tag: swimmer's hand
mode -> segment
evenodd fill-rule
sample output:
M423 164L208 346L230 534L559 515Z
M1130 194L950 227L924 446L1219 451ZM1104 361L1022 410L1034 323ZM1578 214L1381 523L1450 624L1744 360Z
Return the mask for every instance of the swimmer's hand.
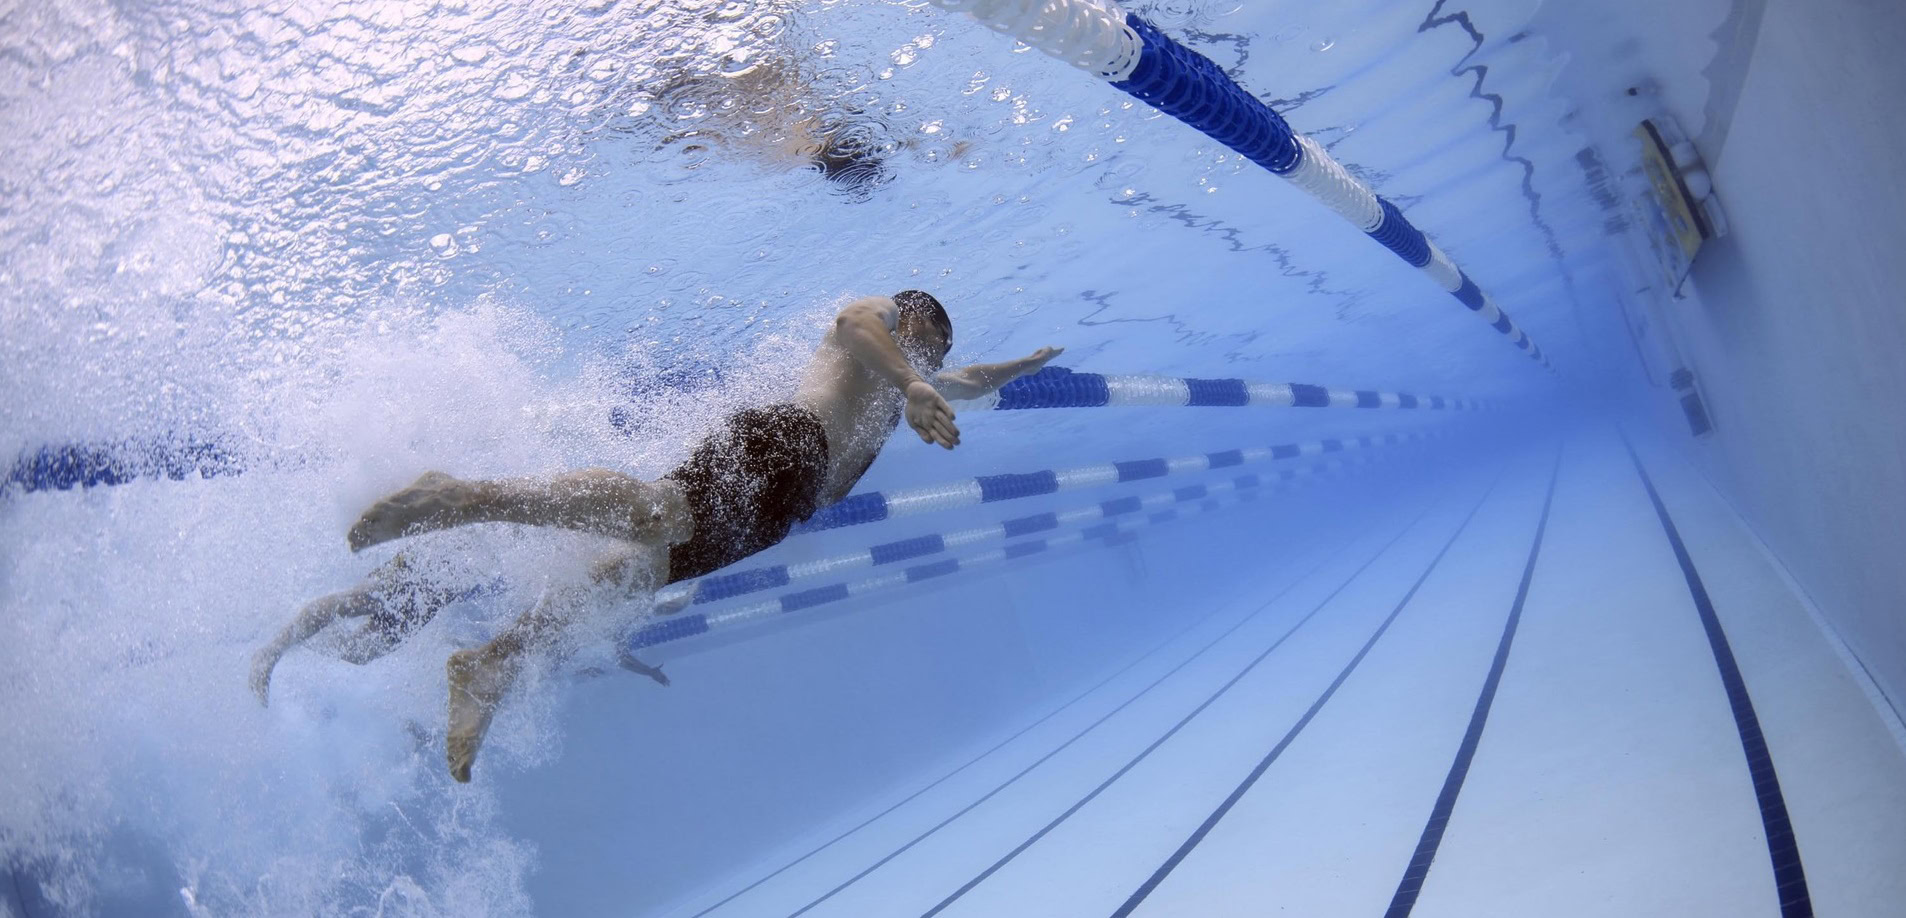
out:
M926 443L936 443L950 450L959 444L959 431L954 422L955 415L950 405L935 387L922 379L916 378L907 383L905 390L906 398L905 417L908 424Z
M1017 361L1015 378L1039 372L1052 360L1061 355L1065 350L1061 347L1053 347L1049 346L1040 348L1030 355Z
M652 679L662 686L670 686L670 680L662 671L661 666L651 666L642 662L625 650L619 654L619 664L624 668L632 672Z

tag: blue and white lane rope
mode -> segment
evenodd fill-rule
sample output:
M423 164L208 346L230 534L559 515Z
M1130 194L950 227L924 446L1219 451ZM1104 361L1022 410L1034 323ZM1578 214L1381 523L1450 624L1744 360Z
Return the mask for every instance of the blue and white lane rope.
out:
M1096 76L1221 143L1298 187L1435 281L1545 368L1551 366L1542 351L1508 315L1394 206L1352 175L1314 140L1295 133L1282 116L1238 85L1215 63L1180 44L1139 16L1126 13L1112 0L932 0L939 7L971 15L977 21Z
M1495 407L1493 401L1381 391L1337 388L1297 383L1257 382L1234 378L1208 379L1147 375L1117 375L1077 372L1066 368L1050 366L1014 381L982 398L952 402L957 410L1004 410L1062 408L1139 406L1257 406L1380 409L1478 410Z
M1198 483L1144 495L1113 498L1086 505L1003 520L995 524L924 535L877 544L860 551L813 561L753 567L729 573L719 573L665 587L654 596L658 614L667 615L691 605L702 605L788 586L806 579L848 571L885 566L992 542L1057 531L1128 515L1153 512L1180 503L1201 500L1269 482L1283 483L1312 479L1376 461L1371 457L1344 459L1263 474L1249 473L1211 484Z
M995 549L955 558L945 558L857 580L844 580L823 586L785 592L778 596L712 612L667 616L635 630L624 643L632 652L888 589L1081 544L1097 538L1112 546L1132 539L1137 528L1213 511L1235 503L1254 499L1265 491L1266 477L1250 473L1198 486L1203 493L1191 497L1187 488L1143 500L1145 512L1122 513L1084 528L1007 544ZM1270 482L1273 488L1284 487L1289 478ZM1344 463L1334 468L1348 468L1365 463Z
M23 451L5 477L0 479L0 496L16 487L24 492L118 485L143 478L181 480L192 476L207 479L239 474L245 469L237 453L212 440L165 438L146 441L126 440L109 444L72 444L44 446L36 450Z
M1077 372L1061 367L1047 367L982 398L955 402L959 410L1004 410L1087 407L1156 406L1274 406L1308 408L1475 410L1500 407L1489 400L1234 379L1207 379L1138 374L1104 374ZM22 453L0 483L0 496L17 489L25 493L122 484L140 479L231 476L247 471L239 453L214 440L169 437L143 441L47 446ZM559 402L527 408L527 414L551 423L580 424L590 421ZM617 408L611 412L611 423L620 427L627 421L617 420Z
M794 533L814 532L1008 500L1022 499L1077 489L1194 473L1272 460L1317 456L1349 450L1427 441L1448 435L1440 430L1325 439L1260 448L1234 449L1192 456L1134 460L1076 467L1068 469L987 475L938 485L855 494L824 508L793 529Z

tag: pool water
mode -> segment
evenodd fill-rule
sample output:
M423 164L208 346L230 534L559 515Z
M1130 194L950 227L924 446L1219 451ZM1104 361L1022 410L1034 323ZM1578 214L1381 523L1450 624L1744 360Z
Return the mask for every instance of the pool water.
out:
M1559 6L1533 0L1141 3L1127 7L1212 61L1406 214L1543 348L1546 370L1364 234L1251 161L1089 75L926 2L103 1L0 5L0 461L18 455L0 495L0 901L12 915L1801 915L1889 916L1906 891L1906 738L1893 573L1845 591L1773 494L1784 445L1742 420L1729 391L1669 386L1672 371L1723 362L1676 322L1724 279L1697 275L1691 302L1660 280L1637 215L1640 119L1674 115L1713 159L1732 123L1754 128L1753 32L1783 1ZM467 477L545 476L589 466L659 477L733 410L782 400L844 303L904 289L931 290L954 317L953 364L1009 360L1054 345L1074 373L1326 386L1331 404L961 410L956 451L896 435L855 491L986 494L936 511L798 535L739 566L787 584L699 605L676 620L624 603L579 622L574 653L537 662L502 707L468 786L444 771L444 660L584 571L599 538L497 524L406 540L430 583L469 592L393 654L361 667L294 649L261 708L245 682L252 654L309 599L354 585L401 546L351 553L342 535L368 503L434 468ZM1805 501L1852 531L1906 491L1882 463ZM616 669L616 647L644 634L638 655L668 673L667 687ZM1715 184L1751 245L1760 190L1729 189ZM1052 485L1006 503L989 490L1050 470ZM1687 393L1711 396L1713 433L1689 429ZM1299 444L1233 469L1216 455Z

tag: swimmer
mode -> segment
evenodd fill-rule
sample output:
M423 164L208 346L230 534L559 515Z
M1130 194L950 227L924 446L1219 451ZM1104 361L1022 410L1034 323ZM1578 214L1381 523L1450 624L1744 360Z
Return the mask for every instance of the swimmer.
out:
M949 400L976 399L1043 367L1062 350L1049 347L1017 360L941 370L952 339L952 321L934 296L906 290L891 297L865 297L842 308L808 365L792 401L737 411L697 447L685 462L655 482L605 469L589 469L546 479L466 481L433 471L367 509L346 536L353 552L402 537L475 523L502 522L563 528L613 537L620 544L593 560L587 581L551 590L488 644L452 654L446 666L449 692L447 764L454 779L465 782L495 711L519 672L525 651L553 647L567 625L593 605L646 599L663 585L701 576L778 544L796 523L845 497L869 468L902 418L923 442L951 449L961 442ZM415 586L402 553L356 589L317 600L255 657L251 684L263 701L278 657L342 616L368 619L339 655L355 662L388 652L455 596L448 590ZM624 654L622 666L667 685L666 676Z
M680 109L699 112L691 128L666 135L659 144L691 152L716 145L771 165L812 167L841 190L861 199L889 178L888 158L900 149L917 149L922 143L917 137L882 143L887 129L876 116L854 105L832 113L814 97L814 90L785 55L734 74L697 73L678 76L654 92L664 112ZM954 162L963 159L975 146L964 139L951 144L944 154Z

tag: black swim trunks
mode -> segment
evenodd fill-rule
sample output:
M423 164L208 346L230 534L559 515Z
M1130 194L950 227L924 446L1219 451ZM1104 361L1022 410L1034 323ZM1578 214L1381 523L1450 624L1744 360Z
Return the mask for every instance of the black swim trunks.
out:
M362 600L348 603L339 613L348 617L365 615L365 624L342 640L338 654L349 662L364 663L393 651L414 633L432 620L443 607L457 600L494 591L494 586L455 588L449 585L450 569L441 559L419 563L409 551L400 553L373 574L368 593L353 593Z
M694 526L693 538L670 548L668 583L701 576L765 549L783 540L795 523L806 519L817 510L830 462L825 429L812 411L790 403L738 411L698 446L688 460L664 477L681 486Z

